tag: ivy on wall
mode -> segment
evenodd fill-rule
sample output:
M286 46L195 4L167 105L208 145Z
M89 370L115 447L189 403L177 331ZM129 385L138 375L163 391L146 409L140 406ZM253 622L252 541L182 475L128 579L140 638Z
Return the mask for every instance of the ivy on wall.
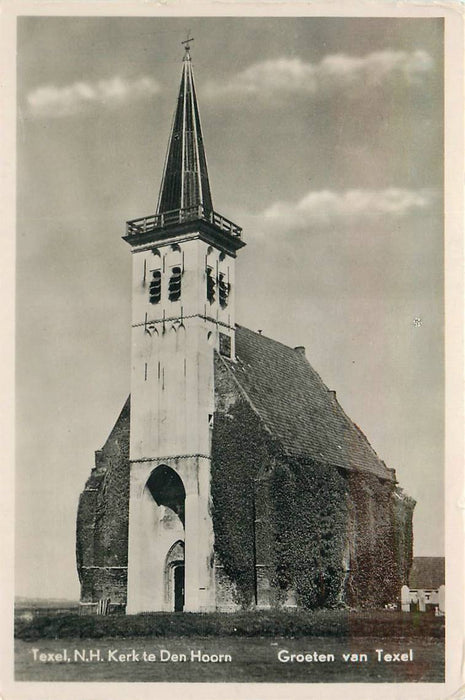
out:
M396 600L411 564L412 550L411 522L414 502L406 497L399 497L399 491L393 482L382 480L366 472L352 472L310 460L286 457L229 376L227 370L217 365L215 381L218 391L212 443L212 511L216 554L227 576L237 587L240 605L247 607L255 602L255 563L265 566L272 587L271 604L283 603L289 590L296 592L298 603L306 608L335 607L343 602L356 607L378 607Z
M402 551L399 550L399 531L404 528L412 513L411 503L405 502L396 504L395 487L394 482L382 481L371 474L351 472L349 476L349 497L353 505L352 511L354 520L353 527L354 534L351 544L351 571L348 584L348 602L353 605L364 607L380 607L387 603L395 602L398 597L405 573L410 567L413 545L410 527L403 530L402 543Z
M103 479L97 497L97 504L95 517L94 548L95 563L101 566L127 566L128 537L129 493L129 440L130 404L128 399L114 427L101 452L100 460L101 466L97 470L104 470Z
M286 462L276 457L276 451L256 416L243 400L239 399L229 410L227 415L215 413L215 426L212 449L212 511L216 553L227 575L237 586L242 607L254 602L255 586L254 564L257 560L268 565L276 601L283 600L287 590L292 589L297 593L299 603L305 608L332 607L338 604L344 575L342 563L346 532L347 511L346 504L346 481L337 469L319 464L294 460ZM267 514L267 524L260 530L254 517ZM267 488L260 487L257 480L259 471L262 475L261 484L267 481ZM254 551L254 536L260 551Z
M414 499L405 495L401 488L396 488L393 495L394 521L394 534L395 548L399 573L400 581L402 585L408 583L409 573L412 565L413 553L413 513L416 503Z
M332 607L338 604L344 575L342 564L345 542L347 513L345 493L346 485L344 478L335 468L311 462L294 460L276 466L270 478L270 493L273 502L275 535L275 582L283 591L291 587L297 594L299 603L305 608Z
M126 596L126 569L83 569L83 567L126 567L128 551L129 477L129 434L130 406L128 398L111 433L104 446L96 455L96 467L92 472L80 497L77 520L76 556L79 577L82 584L81 599L87 602L95 601L102 597L110 596L113 602L124 603Z
M268 460L268 455L261 440L256 438L261 432L257 416L246 406L244 401L240 400L230 409L229 414L215 413L212 447L212 478L211 482L212 514L215 542L215 551L229 578L236 584L241 606L246 607L253 603L255 590L254 511L254 498L255 480L259 467Z
M225 372L217 367L216 386L221 385L221 396L228 398L215 414L212 447L212 474L211 491L213 507L212 511L216 553L225 572L238 588L241 605L246 606L254 603L255 587L255 562L265 564L270 575L276 603L283 600L288 589L296 590L300 605L310 608L336 605L339 600L344 573L342 563L347 521L346 495L347 483L337 469L312 462L286 459L246 400L234 386ZM254 550L255 537L259 551Z

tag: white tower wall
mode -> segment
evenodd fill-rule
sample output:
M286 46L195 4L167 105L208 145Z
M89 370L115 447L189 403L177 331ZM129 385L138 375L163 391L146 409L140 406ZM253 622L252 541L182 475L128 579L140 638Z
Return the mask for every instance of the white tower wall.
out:
M214 402L213 350L220 347L220 333L230 338L231 354L234 353L234 258L201 240L196 232L185 238L133 249L133 300L130 446L130 494L127 613L166 609L172 604L163 593L166 586L165 558L174 541L185 539L185 611L210 610L215 608L213 557L213 530L210 507L210 480L211 436ZM185 528L179 520L169 532L160 525L159 508L146 486L153 469L162 464L174 470L182 480L185 491ZM221 272L230 285L227 307L221 308L218 288L212 304L207 299L207 265L213 269L215 280ZM181 267L181 295L178 301L169 301L169 282L173 267ZM150 284L153 269L161 271L161 295L159 303L150 303Z

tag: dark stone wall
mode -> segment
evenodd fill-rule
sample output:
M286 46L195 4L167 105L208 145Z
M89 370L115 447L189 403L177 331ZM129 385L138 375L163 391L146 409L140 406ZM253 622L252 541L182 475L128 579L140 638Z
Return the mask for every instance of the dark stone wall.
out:
M254 410L229 370L226 361L215 357L215 410L212 440L212 501L216 559L222 565L221 576L217 576L218 602L233 596L238 607L279 607L295 597L298 604L308 608L337 606L343 604L359 607L378 607L397 599L412 559L412 518L414 502L403 494L394 481L383 480L366 472L357 472L310 460L287 457Z
M126 600L128 541L129 489L129 438L130 402L128 398L103 448L95 453L95 465L79 499L76 539L76 553L78 572L81 583L81 603L97 602L101 598L110 598L113 605L124 605Z
M81 593L81 604L82 608L94 612L96 608L98 601L103 598L109 598L112 610L119 610L123 611L126 604L127 586L127 568L91 567L82 569Z
M237 592L237 588L225 572L222 565L216 563L215 568L216 601L217 610L225 612L232 612L241 608Z

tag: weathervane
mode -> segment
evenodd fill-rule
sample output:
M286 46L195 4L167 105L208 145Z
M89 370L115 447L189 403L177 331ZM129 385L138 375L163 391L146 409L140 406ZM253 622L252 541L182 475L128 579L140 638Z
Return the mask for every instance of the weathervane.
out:
M190 37L190 31L188 31L187 34L187 38L186 40L181 42L182 45L184 45L185 51L188 52L190 51L190 42L194 40L194 38Z

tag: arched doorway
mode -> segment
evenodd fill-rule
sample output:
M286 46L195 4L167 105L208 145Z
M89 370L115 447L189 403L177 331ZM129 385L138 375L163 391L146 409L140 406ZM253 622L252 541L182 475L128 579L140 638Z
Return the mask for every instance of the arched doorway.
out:
M167 555L165 563L165 599L169 610L180 612L184 609L185 572L184 549L184 542L178 540L170 549Z
M174 566L173 586L174 610L176 612L182 612L184 608L184 572L185 570L184 563Z
M128 557L128 601L126 609L128 613L159 611L173 611L181 608L184 582L184 601L183 610L190 612L215 610L215 577L213 545L213 529L209 510L210 500L210 464L207 457L187 456L183 460L166 458L161 464L142 464L131 470L131 497ZM179 541L181 550L175 556L174 547Z
M144 532L146 561L143 585L147 596L151 601L150 605L151 609L183 611L184 607L184 536L186 494L183 482L179 474L165 464L161 464L152 471L145 485L145 523Z
M145 536L148 544L146 554L150 561L147 561L145 586L152 589L151 597L153 601L158 600L158 609L182 611L184 607L184 565L185 489L181 478L174 470L166 465L160 465L153 470L146 483L147 505L150 509L147 513Z

